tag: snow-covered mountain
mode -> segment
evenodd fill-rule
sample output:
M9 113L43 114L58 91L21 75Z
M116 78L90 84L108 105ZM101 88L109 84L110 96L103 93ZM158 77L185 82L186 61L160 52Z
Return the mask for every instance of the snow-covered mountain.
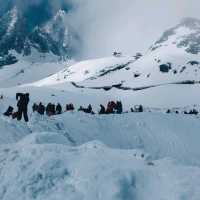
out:
M57 84L65 82L82 82L81 85L87 87L99 87L116 85L120 85L125 88L141 88L166 84L181 83L192 83L199 82L200 78L200 61L198 52L199 40L198 40L200 29L200 21L195 19L184 19L179 25L165 32L161 38L148 50L149 51L137 60L133 57L121 56L112 59L108 58L88 61L80 63L65 69L52 76L37 83L39 85ZM121 63L122 59L125 62Z
M51 53L59 58L68 58L72 56L74 50L72 44L75 35L73 35L70 29L67 25L67 13L63 10L59 10L54 17L49 19L48 21L43 24L34 26L30 28L29 21L20 11L16 6L3 15L0 19L0 25L1 23L0 32L0 54L1 58L0 61L0 66L2 66L16 63L19 58L11 53L14 51L18 54L25 56L29 56L33 54L33 51L36 51L41 54L42 53L43 55Z

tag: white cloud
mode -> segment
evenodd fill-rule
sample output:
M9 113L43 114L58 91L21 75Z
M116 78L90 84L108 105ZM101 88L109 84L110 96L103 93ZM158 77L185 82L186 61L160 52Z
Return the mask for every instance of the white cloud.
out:
M81 47L81 53L82 57L96 57L110 55L115 50L119 50L125 53L133 54L138 51L144 51L162 34L164 30L177 24L182 18L191 16L196 17L200 16L198 9L199 1L195 0L152 0L76 0L79 6L75 13L72 13L70 20L72 24L78 32L83 42L83 47Z

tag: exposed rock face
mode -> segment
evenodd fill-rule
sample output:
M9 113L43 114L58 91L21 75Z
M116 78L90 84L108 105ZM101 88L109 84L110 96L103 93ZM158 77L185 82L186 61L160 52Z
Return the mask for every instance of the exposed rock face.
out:
M16 51L19 54L26 56L31 55L32 49L36 49L40 53L51 53L59 57L63 57L67 58L71 56L73 51L72 42L73 38L72 34L67 26L67 16L65 12L61 10L52 18L44 24L30 28L28 19L15 7L9 11L0 18L0 25L1 23L0 32L0 49L1 65L13 64L10 61L10 56L13 57L10 52L12 50Z

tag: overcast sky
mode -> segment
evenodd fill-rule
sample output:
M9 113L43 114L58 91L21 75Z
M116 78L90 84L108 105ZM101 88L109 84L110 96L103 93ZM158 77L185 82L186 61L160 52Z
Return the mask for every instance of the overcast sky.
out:
M81 58L90 58L111 55L113 51L121 51L128 54L133 54L138 51L144 52L151 46L153 42L157 40L165 30L176 25L183 17L193 17L200 18L200 0L0 0L0 12L10 4L18 4L21 10L30 10L26 8L36 5L40 5L40 10L42 6L47 7L42 11L40 11L40 15L38 12L33 16L40 16L45 19L46 14L47 15L51 16L52 12L56 12L59 8L65 4L71 9L69 17L69 21L78 35L82 42L82 46L78 46Z
M79 0L79 8L76 12L72 14L73 18L73 22L79 32L84 43L82 51L82 57L92 57L110 55L114 49L130 54L140 51L145 52L153 42L159 38L163 32L163 31L178 24L182 18L189 17L193 17L200 18L200 0Z

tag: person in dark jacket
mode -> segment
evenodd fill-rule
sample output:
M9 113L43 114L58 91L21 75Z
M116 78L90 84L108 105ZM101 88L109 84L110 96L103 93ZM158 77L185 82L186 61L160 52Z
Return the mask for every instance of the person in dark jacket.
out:
M32 111L34 112L38 111L38 107L39 107L35 102L32 107Z
M56 114L62 114L62 107L60 103L58 103L56 107Z
M40 102L38 106L38 110L37 110L40 115L44 115L45 111L45 106Z
M73 104L71 103L70 102L69 107L70 111L74 111L75 109Z
M121 114L123 111L122 102L121 101L117 101L116 106L116 112L117 114Z
M93 114L95 114L92 109L92 107L90 103L87 108L83 108L81 105L80 108L79 107L78 111L82 111L86 113Z
M113 114L114 112L114 110L116 106L114 102L112 101L110 102L108 102L107 109L106 110L106 114Z
M100 108L99 114L106 114L106 112L105 108L101 103Z
M11 106L9 106L7 110L3 115L8 117L12 116L14 108Z
M69 104L67 104L66 107L66 112L69 111L74 111L74 109L75 109L73 104L71 103Z
M92 108L91 104L89 104L87 109L86 110L87 113L92 113Z
M141 105L139 105L138 112L143 112L144 110L143 106Z
M46 107L46 115L49 116L50 116L51 103L48 103Z
M46 108L46 114L49 116L55 115L56 113L56 109L55 104L49 103Z
M55 104L51 104L51 110L50 108L52 115L56 115L56 108Z
M17 114L17 119L19 122L22 118L22 114L26 123L27 122L29 121L28 118L28 109L29 97L29 93L24 94L20 93L18 93L16 94L16 98L18 101L17 105L18 109Z

